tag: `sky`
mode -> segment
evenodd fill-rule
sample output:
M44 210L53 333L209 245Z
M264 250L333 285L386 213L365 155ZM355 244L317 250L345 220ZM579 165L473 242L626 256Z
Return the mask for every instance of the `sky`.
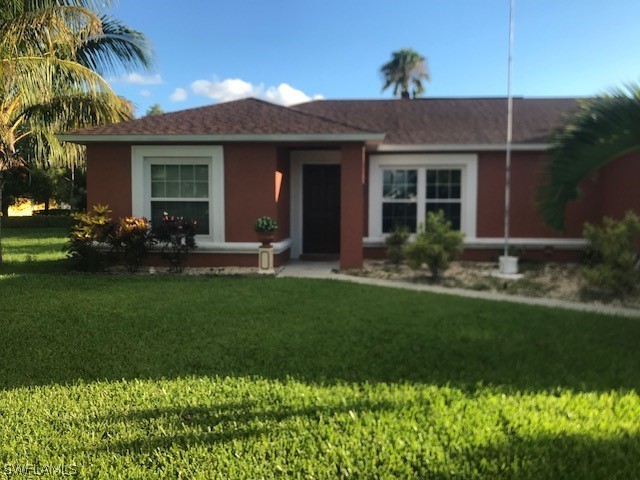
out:
M506 96L507 84L509 0L245 0L234 2L214 0L120 0L108 13L147 35L155 51L156 67L148 72L125 72L108 80L116 92L134 102L138 115L143 115L152 104L159 104L167 112L251 96L287 105L319 98L392 98L391 90L381 92L382 82L379 70L395 50L412 47L426 57L433 81L427 84L425 96L440 97ZM513 72L513 94L520 96L590 96L630 81L640 81L640 0L516 0Z

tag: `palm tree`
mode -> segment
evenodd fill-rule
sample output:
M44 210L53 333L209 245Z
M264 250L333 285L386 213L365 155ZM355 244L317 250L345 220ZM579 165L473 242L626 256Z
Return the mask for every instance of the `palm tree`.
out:
M413 49L402 49L392 53L392 59L381 67L380 72L382 73L384 81L383 91L387 89L393 85L393 92L395 96L400 92L401 98L406 99L418 97L424 92L424 88L423 81L430 81L431 79L426 63L426 59ZM412 96L410 93L410 88L412 91Z
M550 158L545 168L546 183L538 190L538 209L547 224L559 231L565 230L565 210L567 203L580 197L580 183L606 164L628 152L640 148L640 84L629 84L623 89L614 89L604 95L582 101L578 110L567 118L563 127L556 131L550 151Z
M104 123L110 123L132 118L133 112L130 103L116 95L102 76L140 69L148 69L152 63L149 45L144 35L124 25L117 20L99 14L101 8L108 7L111 2L107 0L8 0L0 4L0 212L4 177L7 173L26 169L30 161L58 165L78 165L84 152L80 146L61 144L55 137L56 132ZM0 242L0 263L2 260L2 250Z

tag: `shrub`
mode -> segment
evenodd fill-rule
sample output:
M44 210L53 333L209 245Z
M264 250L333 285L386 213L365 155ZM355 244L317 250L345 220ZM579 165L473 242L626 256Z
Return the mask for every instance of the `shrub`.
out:
M93 207L92 211L83 213L72 214L72 218L76 221L69 234L69 244L65 247L69 257L76 268L88 271L99 271L105 268L109 260L109 254L99 245L105 243L112 244L114 236L114 225L110 217L111 210L106 206L99 205Z
M195 237L197 222L194 220L171 216L165 213L162 219L161 224L154 232L154 238L162 244L162 256L170 262L170 271L177 272L181 272L188 253L196 247Z
M390 262L394 264L398 264L402 262L403 258L403 250L410 234L409 229L405 226L399 226L394 229L394 231L387 236L385 240L385 244L387 248L387 255Z
M141 265L144 258L153 244L154 239L150 229L150 224L146 218L132 217L122 217L115 227L113 237L110 239L112 244L124 261L129 271L133 273L137 271Z
M404 248L404 255L409 266L415 270L419 270L426 264L431 273L433 279L438 279L441 272L447 269L451 261L457 258L463 250L463 234L452 229L450 222L446 221L442 210L437 213L428 212L425 225L420 224L415 240Z
M274 232L278 229L278 225L276 221L272 218L268 216L264 216L257 219L255 223L254 228L255 232L260 233L270 233Z
M589 260L589 264L583 268L583 274L586 280L593 286L599 288L616 297L624 297L636 291L640 283L640 255L637 249L637 240L640 233L640 218L632 212L628 212L620 222L606 216L603 220L603 225L599 227L585 223L583 234L588 243L586 256Z

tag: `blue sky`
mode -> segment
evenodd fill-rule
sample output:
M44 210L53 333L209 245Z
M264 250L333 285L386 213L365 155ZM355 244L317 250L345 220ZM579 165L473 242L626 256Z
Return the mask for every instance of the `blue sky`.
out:
M157 69L140 75L124 75L110 81L115 90L136 103L138 114L143 114L151 104L158 103L168 112L251 95L286 104L312 98L391 98L391 91L382 93L379 67L389 59L392 51L407 47L413 48L427 57L432 78L426 89L426 96L504 96L506 92L509 0L405 0L401 2L373 0L247 0L233 3L214 0L121 0L109 13L148 35L156 51ZM513 88L515 95L536 96L579 96L592 95L627 81L640 81L640 0L516 0L516 21Z

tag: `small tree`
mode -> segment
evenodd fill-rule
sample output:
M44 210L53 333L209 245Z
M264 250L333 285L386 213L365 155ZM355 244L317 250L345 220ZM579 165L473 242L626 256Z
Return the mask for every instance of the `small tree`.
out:
M632 212L628 212L622 220L617 221L607 217L603 218L603 226L599 227L586 223L583 234L588 242L588 255L591 264L583 268L583 274L585 278L591 285L600 288L617 297L624 297L636 291L640 284L640 254L637 248L637 243L640 232L640 218Z
M441 273L449 267L450 262L456 259L463 250L463 234L451 228L451 223L444 218L444 212L440 210L436 213L428 212L425 225L420 224L415 240L404 248L404 255L409 266L415 270L421 269L425 264L428 268L434 280L438 279Z
M404 257L403 252L405 246L410 234L409 229L405 226L399 226L394 229L394 231L387 236L385 240L385 244L387 248L387 256L390 262L397 265L401 263Z
M149 107L145 114L145 116L152 116L163 115L165 112L161 105L157 103L155 103Z

